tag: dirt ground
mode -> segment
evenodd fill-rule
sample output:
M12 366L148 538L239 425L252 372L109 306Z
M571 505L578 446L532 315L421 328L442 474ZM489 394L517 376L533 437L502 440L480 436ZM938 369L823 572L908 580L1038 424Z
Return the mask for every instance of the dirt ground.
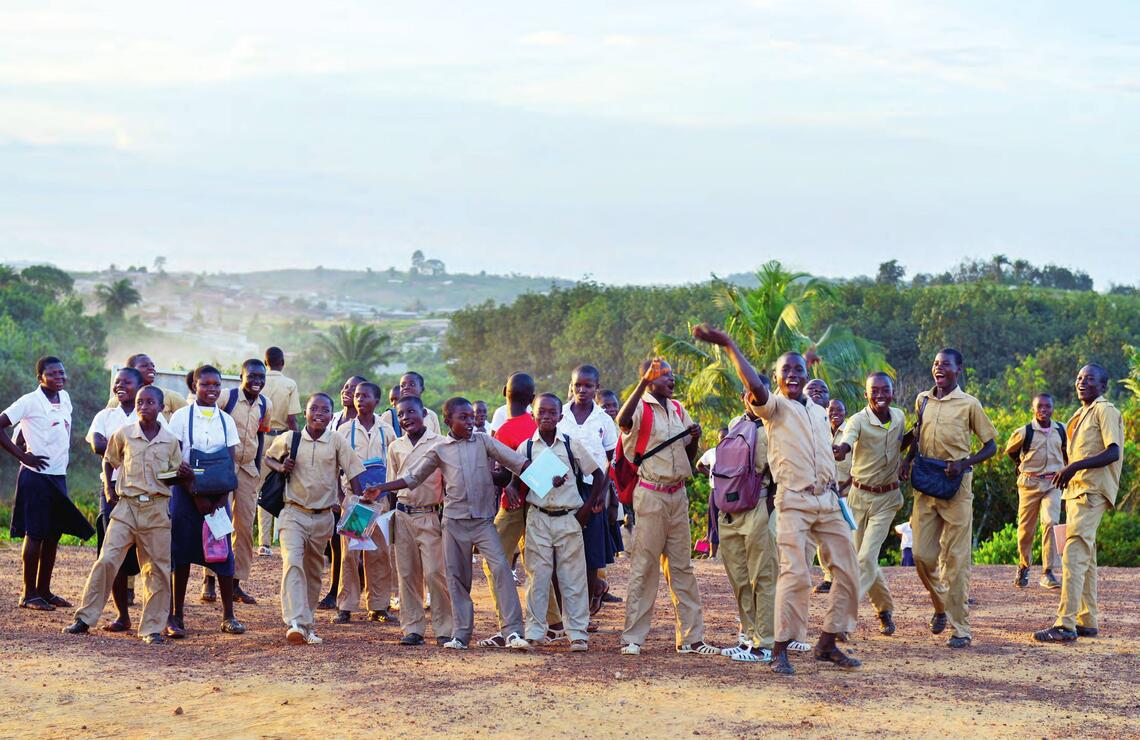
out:
M1050 625L1058 594L1034 586L1022 592L1011 587L1013 567L976 566L973 576L975 644L969 650L951 651L925 627L931 608L912 569L887 569L897 603L898 634L881 638L871 606L861 605L859 629L850 646L866 665L860 673L838 672L803 656L795 657L796 677L778 677L762 666L674 654L671 606L664 589L658 595L654 629L640 658L618 655L623 605L607 605L588 654L569 654L564 646L523 653L474 649L460 653L431 646L408 648L397 645L397 625L361 622L320 628L323 646L291 646L284 642L277 597L280 559L257 558L250 588L262 603L237 609L250 632L238 638L216 632L221 608L195 602L187 612L188 640L147 647L130 635L61 636L60 629L72 620L70 610L42 613L19 609L19 551L13 544L0 551L0 634L1 736L157 737L452 736L653 737L691 735L747 737L772 733L832 737L855 735L905 736L1134 737L1140 735L1140 598L1140 570L1100 569L1101 637L1059 647L1034 644L1029 631ZM709 642L729 644L736 633L734 606L720 562L697 563ZM62 549L53 591L77 603L95 550L89 548ZM476 594L476 639L494 631L486 587L479 573ZM623 595L627 564L621 560L610 572L614 592ZM812 596L813 626L820 623L825 597Z

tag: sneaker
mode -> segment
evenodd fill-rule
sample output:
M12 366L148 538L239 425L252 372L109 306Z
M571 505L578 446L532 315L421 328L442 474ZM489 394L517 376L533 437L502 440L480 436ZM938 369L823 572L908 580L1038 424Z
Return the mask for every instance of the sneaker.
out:
M435 638L437 646L441 647L445 647L447 643L453 639L449 636L439 636Z
M62 633L67 634L84 634L89 632L89 626L77 618L72 624L62 629Z
M947 646L951 648L965 648L970 646L972 642L972 638L967 636L955 636L948 639Z
M1097 637L1099 633L1098 628L1091 628L1077 625L1075 632L1079 637Z
M220 631L227 634L240 635L246 633L246 627L239 621L235 618L222 620L220 627Z
M208 578L203 583L200 595L200 601L204 603L213 603L217 601L216 588L214 579Z
M787 651L802 652L811 652L813 648L810 644L800 641L791 641L787 646Z
M287 641L292 644L304 644L306 641L306 631L300 626L296 622L292 622L285 635Z
M317 635L314 629L310 628L305 631L304 640L306 644L315 645L323 644L323 639Z
M1027 567L1022 567L1017 570L1017 575L1014 582L1015 587L1020 588L1027 588L1029 580L1028 578L1029 568Z
M623 646L620 651L621 655L634 656L638 656L641 652L641 646L635 643L631 643Z
M508 648L523 650L528 650L532 648L531 643L517 633L512 633L506 637L506 644Z
M445 643L441 646L446 649L467 650L469 645L457 638L453 638Z
M1058 589L1061 587L1061 583L1057 579L1051 570L1045 570L1038 584L1043 588L1050 589Z
M1077 632L1068 630L1060 627L1052 627L1048 629L1035 632L1033 636L1036 641L1043 642L1071 642L1076 640L1078 636Z
M267 546L260 546L257 551L257 555L260 557L272 557L272 549Z
M398 644L405 646L417 646L425 644L423 636L417 633L410 633L401 638Z
M832 581L825 580L822 582L813 589L813 593L820 594L826 594L830 592L832 584Z
M246 592L235 582L233 592L233 596L234 600L247 605L255 605L258 603L256 598Z

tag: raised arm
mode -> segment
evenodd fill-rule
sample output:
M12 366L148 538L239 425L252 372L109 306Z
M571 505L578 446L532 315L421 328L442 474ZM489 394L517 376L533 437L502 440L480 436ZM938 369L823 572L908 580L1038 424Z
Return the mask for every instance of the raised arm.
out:
M727 353L738 375L744 386L749 392L757 405L764 405L768 399L768 391L761 381L759 374L746 358L734 340L724 331L706 324L701 324L693 327L692 334L694 338L723 348Z

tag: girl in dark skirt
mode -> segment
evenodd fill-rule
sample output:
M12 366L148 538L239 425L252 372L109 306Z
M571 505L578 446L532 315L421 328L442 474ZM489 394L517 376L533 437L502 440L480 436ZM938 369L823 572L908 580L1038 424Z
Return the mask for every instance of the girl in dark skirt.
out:
M233 608L234 557L230 535L226 536L228 556L224 562L206 562L203 546L204 516L224 507L229 515L228 494L208 495L195 494L192 489L180 483L172 486L171 511L172 528L171 532L173 581L172 608L165 634L173 638L185 637L184 608L191 564L201 565L212 571L217 578L223 609L221 631L232 634L245 633L245 626L235 618ZM195 370L196 401L174 412L169 421L169 429L181 442L184 462L180 468L180 477L193 478L193 471L189 464L191 448L208 454L228 447L232 457L234 448L239 442L238 430L232 418L215 404L222 388L220 371L208 364Z
M72 403L64 388L67 380L66 371L60 358L49 356L37 360L36 372L40 387L18 399L0 414L0 446L20 463L10 530L12 538L23 538L23 590L20 607L45 611L72 606L66 600L53 594L50 587L59 540L63 534L72 534L84 540L92 536L94 529L69 499L66 478L70 441ZM7 429L18 423L26 449L18 448Z

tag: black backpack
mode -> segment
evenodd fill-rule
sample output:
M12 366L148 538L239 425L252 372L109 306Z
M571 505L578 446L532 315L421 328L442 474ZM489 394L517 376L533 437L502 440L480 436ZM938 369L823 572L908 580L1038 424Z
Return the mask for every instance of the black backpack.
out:
M1018 453L1019 464L1029 450L1035 431L1032 421L1024 426L1023 440ZM1062 453L1063 460L1066 465L1068 464L1066 429L1060 422L1053 421L1054 428L1058 430L1060 436Z
M258 505L275 517L280 516L285 503L285 489L289 477L286 473L271 470L264 480L258 495ZM296 460L301 440L302 432L300 430L292 432L289 458Z

